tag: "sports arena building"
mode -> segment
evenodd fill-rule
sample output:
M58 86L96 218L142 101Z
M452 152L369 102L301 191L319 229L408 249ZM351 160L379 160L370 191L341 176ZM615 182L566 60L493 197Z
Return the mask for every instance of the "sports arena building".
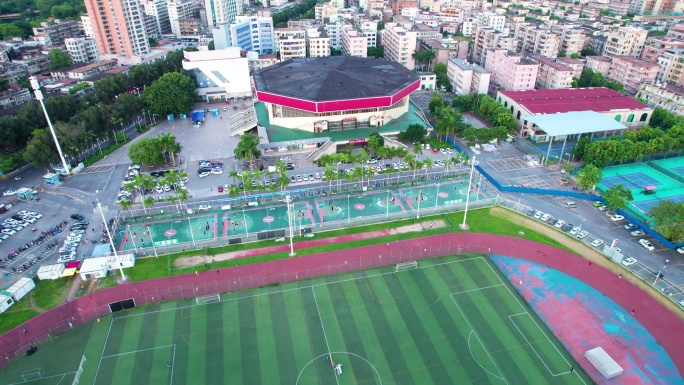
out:
M297 59L291 59L255 72L253 76L256 98L265 104L268 114L269 124L316 133L331 131L376 127L382 126L391 120L399 117L409 111L409 94L420 87L420 78L399 63L376 59L346 56Z

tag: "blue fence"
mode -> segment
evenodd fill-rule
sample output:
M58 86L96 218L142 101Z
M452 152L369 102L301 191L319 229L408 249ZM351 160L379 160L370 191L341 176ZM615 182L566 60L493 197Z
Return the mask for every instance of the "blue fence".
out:
M568 197L590 201L600 201L606 203L602 197L570 191L532 188L508 186L503 186L495 179L483 169L479 166L475 166L479 173L485 177L490 183L500 191L505 192L534 194L560 196ZM638 219L624 210L618 208L617 213L624 216L628 220L643 229L645 233L651 236L666 247L673 249L678 246L672 243L654 230L647 224ZM446 140L458 151L469 157L467 153L460 148L452 139L447 137Z

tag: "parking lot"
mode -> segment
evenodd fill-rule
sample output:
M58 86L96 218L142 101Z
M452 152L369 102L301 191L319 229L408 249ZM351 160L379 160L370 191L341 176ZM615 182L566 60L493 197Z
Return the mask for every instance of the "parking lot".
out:
M498 172L505 172L521 170L531 168L539 166L534 164L533 164L531 160L526 158L520 157L507 157L509 158L495 159L491 159L486 161L487 165L488 164Z

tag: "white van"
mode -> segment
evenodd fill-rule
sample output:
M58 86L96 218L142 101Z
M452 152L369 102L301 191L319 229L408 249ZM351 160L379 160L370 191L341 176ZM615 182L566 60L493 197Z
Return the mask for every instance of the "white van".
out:
M564 208L568 209L575 208L577 207L577 203L573 201L567 201L563 203Z

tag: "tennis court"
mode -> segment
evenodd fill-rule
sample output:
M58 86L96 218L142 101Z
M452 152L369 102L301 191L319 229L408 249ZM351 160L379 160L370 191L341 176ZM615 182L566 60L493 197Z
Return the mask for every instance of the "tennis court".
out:
M592 382L536 315L517 296L488 259L476 255L424 260L400 270L388 267L221 295L215 302L197 305L194 300L151 305L117 313L73 329L41 347L38 353L5 369L0 384L22 383L21 372L40 367L42 379L32 380L31 385L50 385L72 383L81 356L87 357L80 384L288 384L386 384L524 384L585 385ZM333 363L341 370L333 372Z
M425 210L436 209L442 207L454 206L460 204L465 204L467 196L468 181L460 181L462 182L437 183L420 187L403 188L399 189L401 195L410 209L414 211L418 210L418 203L420 203L420 209ZM470 201L475 201L484 197L480 194L476 194L477 188L471 192Z
M405 213L406 211L401 201L394 191L390 190L382 190L365 193L367 194L357 194L341 195L315 200L314 206L316 207L318 216L321 222L329 222L350 220L380 218L397 213Z
M634 200L629 204L636 209L631 211L645 221L649 220L648 213L651 207L656 206L664 200L670 200L674 202L684 202L684 176L675 171L680 165L684 165L684 158L667 159L605 168L603 178L597 187L603 192L612 187L619 184L631 190ZM656 187L654 191L647 192L643 189L648 186Z

